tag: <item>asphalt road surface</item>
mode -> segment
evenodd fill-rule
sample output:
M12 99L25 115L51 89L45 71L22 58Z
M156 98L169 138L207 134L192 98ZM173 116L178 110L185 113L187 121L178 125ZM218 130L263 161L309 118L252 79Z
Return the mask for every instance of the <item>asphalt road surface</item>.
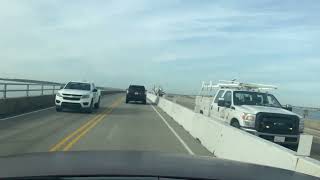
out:
M167 99L176 102L176 103L188 108L194 110L195 104L195 96L177 95L170 95L165 97ZM314 140L312 146L311 153L311 157L315 159L320 160L320 146L319 139L318 139L314 137ZM308 133L307 131L306 133Z
M159 109L150 104L144 105L131 103L126 105L124 101L125 94L115 94L104 96L101 101L101 108L92 114L81 113L72 111L64 112L56 112L54 108L44 110L26 115L0 120L0 156L35 152L62 151L113 150L136 150L166 152L175 153L192 154L206 156L213 156L203 146L167 115Z

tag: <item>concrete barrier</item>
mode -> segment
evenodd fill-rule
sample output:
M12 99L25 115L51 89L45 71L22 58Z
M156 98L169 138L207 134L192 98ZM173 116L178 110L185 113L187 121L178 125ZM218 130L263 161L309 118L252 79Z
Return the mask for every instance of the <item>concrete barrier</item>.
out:
M158 101L158 97L156 95L148 93L150 95L148 97L149 99L152 103L156 103L157 105Z
M297 163L296 170L298 172L299 172L312 175L315 176L320 177L320 162L314 159L312 159L307 157L305 158L299 158Z
M42 109L50 107L54 105L54 101L55 95L45 95L41 96L23 97L16 98L0 99L0 118L2 118L10 116L24 113L40 109Z
M305 120L304 122L304 126L307 128L318 130L320 131L320 120Z
M295 152L273 143L230 126L217 119L210 118L199 113L195 113L191 110L163 98L158 98L151 94L146 95L149 100L155 103L157 98L159 107L169 115L195 138L200 140L203 146L211 152L213 152L216 157L233 160L281 168L300 172L311 175L320 177L320 162L312 159L299 156L297 156Z
M15 115L17 115L33 111L50 107L54 106L55 104L54 99L55 101L55 95L44 95L42 96L19 97L15 98L0 99L0 118L3 118ZM101 94L104 95L119 93L121 93L125 91L121 91L117 90L118 91L101 91Z

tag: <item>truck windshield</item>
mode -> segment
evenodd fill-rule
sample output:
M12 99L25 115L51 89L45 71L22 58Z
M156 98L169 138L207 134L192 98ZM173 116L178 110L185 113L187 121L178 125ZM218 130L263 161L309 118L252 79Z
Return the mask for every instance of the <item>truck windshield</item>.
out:
M85 90L90 91L90 84L88 83L81 83L73 82L69 82L65 87L64 89L72 89L81 90Z
M281 104L278 101L274 96L270 94L257 92L243 91L235 91L233 97L234 101L234 105L251 105L264 106L281 108Z

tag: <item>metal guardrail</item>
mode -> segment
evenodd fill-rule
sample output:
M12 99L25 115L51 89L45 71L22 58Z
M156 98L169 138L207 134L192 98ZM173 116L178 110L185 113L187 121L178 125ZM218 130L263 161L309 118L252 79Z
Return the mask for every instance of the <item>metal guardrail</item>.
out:
M4 93L3 94L2 98L5 99L7 98L7 93L10 92L25 92L27 93L25 94L28 98L30 96L30 92L38 91L42 93L39 95L44 95L44 91L52 91L52 94L55 94L55 91L61 89L59 88L63 85L61 84L44 84L26 83L0 83L0 86L4 86L2 87L4 88L0 89L0 93ZM7 88L10 86L18 86L22 88L16 89L11 89ZM37 86L41 88L35 89L31 87L34 87ZM48 86L52 88L46 88L44 87L49 87Z

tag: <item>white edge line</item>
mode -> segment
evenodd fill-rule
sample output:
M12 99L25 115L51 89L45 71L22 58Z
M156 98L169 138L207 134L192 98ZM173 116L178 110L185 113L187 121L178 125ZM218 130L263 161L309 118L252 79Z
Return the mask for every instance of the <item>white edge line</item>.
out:
M34 111L22 114L18 115L5 118L1 119L0 120L1 121L7 120L15 118L20 117L31 114L43 111L54 108L56 106L52 106L52 107L47 108Z
M188 152L189 154L194 155L194 153L189 147L183 140L170 125L164 117L157 111L155 107L151 104L151 106L153 109L159 116L168 127L171 131L176 137L179 141L184 147Z

